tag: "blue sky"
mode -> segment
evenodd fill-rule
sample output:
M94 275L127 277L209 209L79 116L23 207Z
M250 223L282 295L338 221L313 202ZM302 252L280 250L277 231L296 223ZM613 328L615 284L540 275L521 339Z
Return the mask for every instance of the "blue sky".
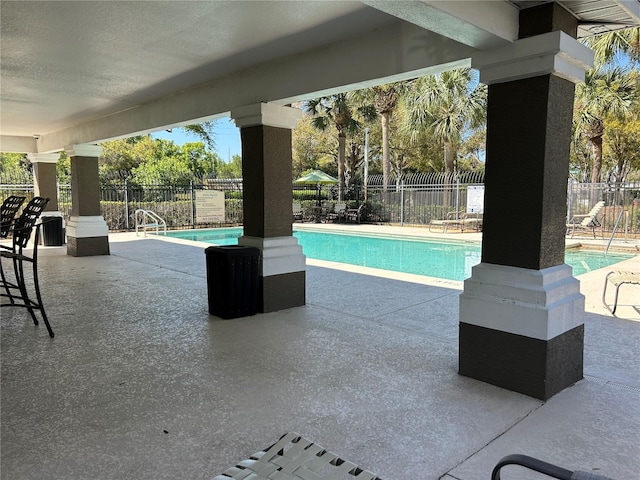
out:
M239 129L235 125L228 117L216 121L216 125L214 129L216 147L216 151L223 161L228 162L235 155L241 155L241 146ZM173 141L176 145L182 145L187 142L200 141L198 137L185 132L182 129L176 128L170 132L164 131L156 132L151 135L155 138L159 138Z

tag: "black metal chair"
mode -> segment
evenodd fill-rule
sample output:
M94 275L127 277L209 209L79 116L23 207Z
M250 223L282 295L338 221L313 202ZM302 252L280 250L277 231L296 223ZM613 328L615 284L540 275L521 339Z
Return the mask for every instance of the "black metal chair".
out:
M16 221L16 214L26 198L25 196L19 196L11 195L4 200L0 209L0 240L7 239L9 234L14 226ZM8 295L10 296L10 291L6 285L6 280L0 263L0 275L3 287L4 287Z
M19 196L11 195L4 200L0 209L0 239L6 239L15 221L16 214L26 198L25 196Z
M612 480L611 478L589 472L579 471L571 471L526 455L517 454L513 454L503 457L494 468L491 476L492 480L501 480L501 470L504 466L511 465L518 465L559 480Z
M12 237L12 242L11 246L0 245L0 259L6 259L12 261L15 280L15 283L9 282L2 270L2 284L7 293L0 294L0 296L9 298L9 303L3 303L0 307L13 306L27 308L35 325L38 325L38 320L35 314L35 310L39 310L46 326L50 337L55 337L45 312L41 297L37 272L37 253L40 236L40 224L36 222L50 199L41 197L34 197L25 207L21 215L13 225L11 229ZM32 264L34 291L35 289L36 300L29 297L24 270L24 262ZM35 228L35 236L33 244L32 256L30 258L24 251L28 243ZM3 266L0 262L0 270Z

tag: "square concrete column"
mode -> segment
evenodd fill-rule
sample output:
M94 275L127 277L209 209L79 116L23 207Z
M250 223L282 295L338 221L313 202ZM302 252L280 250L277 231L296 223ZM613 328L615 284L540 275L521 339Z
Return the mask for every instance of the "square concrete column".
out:
M259 289L259 312L269 312L304 305L306 290L306 262L301 247L292 233L292 155L291 132L301 117L301 110L288 107L261 103L232 110L231 116L237 126L241 129L243 184L244 236L239 239L239 244L257 247L261 250Z
M67 254L74 256L109 255L108 227L101 213L100 204L100 187L98 171L98 161L102 148L96 145L73 145L65 148L67 154L70 158L71 168L72 205L70 218L67 224Z
M33 166L34 184L34 194L38 196L50 199L44 210L47 215L54 216L59 216L58 205L57 176L56 165L60 154L54 154L28 154L28 157Z
M573 277L571 267L564 265L566 193L575 83L584 79L584 73L593 59L592 52L562 30L540 33L550 26L576 26L575 19L559 6L550 4L540 8L525 9L520 17L521 37L525 31L528 37L495 51L481 52L472 58L472 67L480 69L480 81L489 85L487 116L487 149L482 253L482 262L472 269L472 277L466 280L460 304L459 373L544 400L583 378L584 297L580 294L578 280Z

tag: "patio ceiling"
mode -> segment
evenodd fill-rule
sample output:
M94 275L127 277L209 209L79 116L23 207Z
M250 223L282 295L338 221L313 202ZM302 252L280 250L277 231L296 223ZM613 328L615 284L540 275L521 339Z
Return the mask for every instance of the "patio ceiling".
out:
M183 1L142 2L134 1L1 1L0 10L1 51L0 64L0 151L48 152L62 149L65 145L94 142L154 131L227 115L231 109L258 102L289 103L325 94L469 65L470 56L477 50L492 48L516 40L519 9L541 2L495 1L455 2L366 0L334 2L318 1L293 2ZM592 31L640 24L640 1L560 1Z

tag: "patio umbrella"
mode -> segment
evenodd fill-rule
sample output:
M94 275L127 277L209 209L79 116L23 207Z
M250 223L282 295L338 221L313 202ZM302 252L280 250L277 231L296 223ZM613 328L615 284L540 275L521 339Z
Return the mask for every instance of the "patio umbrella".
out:
M320 204L320 184L335 184L339 182L339 180L333 177L322 171L318 170L313 170L307 174L295 180L294 183L299 184L316 184L317 188L317 200L319 206Z

